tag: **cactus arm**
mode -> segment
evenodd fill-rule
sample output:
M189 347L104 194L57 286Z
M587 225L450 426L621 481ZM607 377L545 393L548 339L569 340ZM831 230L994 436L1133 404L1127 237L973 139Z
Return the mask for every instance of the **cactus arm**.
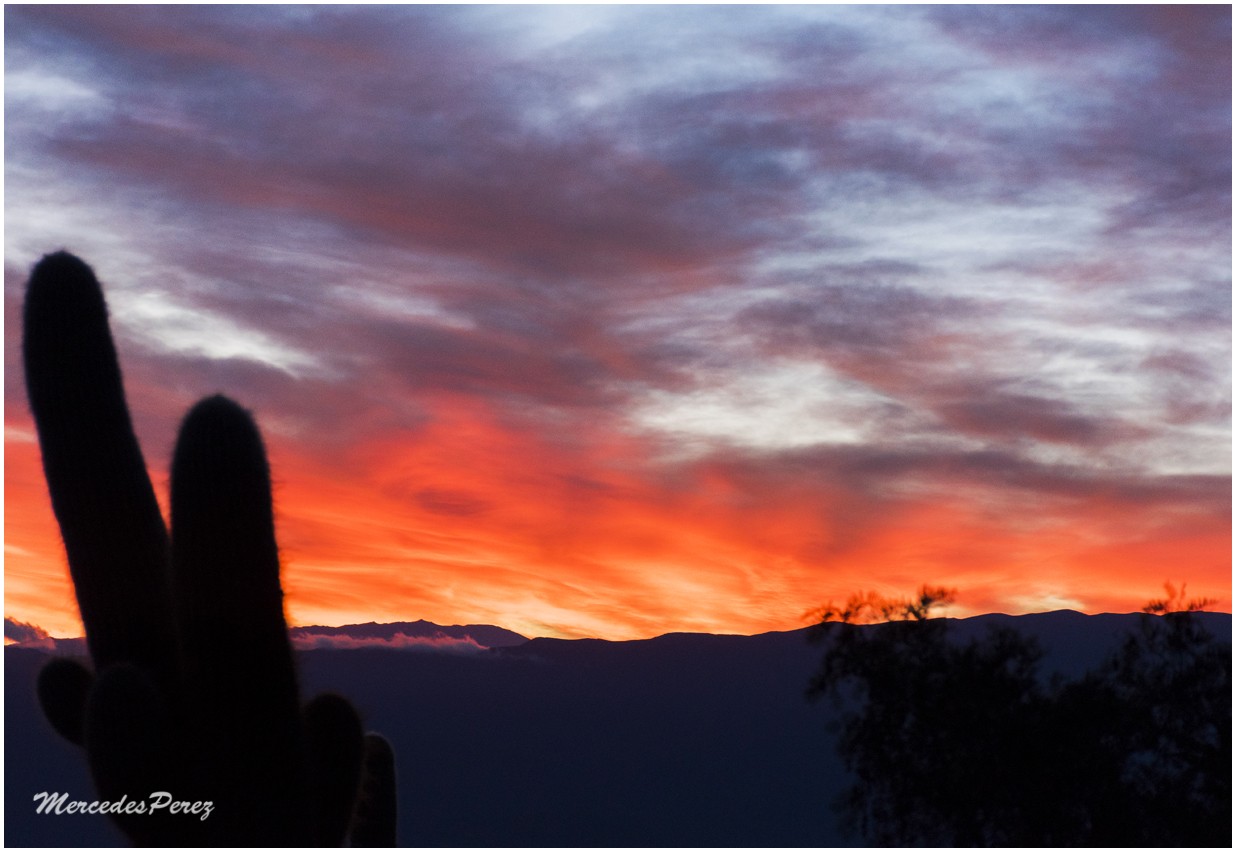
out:
M334 694L324 694L314 698L305 706L304 717L310 807L315 823L313 829L314 843L320 846L340 846L345 840L357 802L362 770L363 748L362 726L358 714L348 701Z
M40 706L52 727L64 738L77 745L83 745L86 703L94 682L94 676L86 667L76 660L68 658L55 658L42 668L38 677L36 691Z
M389 742L381 735L369 732L365 737L364 772L351 835L351 847L397 847L397 785L394 752Z
M130 419L101 289L90 267L71 255L61 252L42 258L32 273L25 302L23 352L28 394L37 430L53 508L61 529L90 652L98 668L120 661L136 662L149 670L162 685L171 684L175 653L167 568L168 538Z
M200 758L198 783L204 796L220 799L220 816L253 829L253 843L293 843L304 819L305 781L301 763L300 710L295 672L285 621L267 459L258 428L247 412L230 400L217 395L195 404L183 421L174 453L171 476L171 555L174 608L180 641L187 735L195 741ZM279 835L260 839L256 830L268 826ZM306 830L299 843L310 841Z

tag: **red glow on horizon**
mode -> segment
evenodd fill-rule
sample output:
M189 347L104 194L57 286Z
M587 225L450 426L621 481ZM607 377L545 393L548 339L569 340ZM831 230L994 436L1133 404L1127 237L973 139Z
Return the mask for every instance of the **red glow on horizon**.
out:
M802 627L802 615L825 601L870 588L886 595L904 595L926 582L959 588L959 599L948 615L1076 609L1091 613L1136 611L1170 580L1188 581L1192 594L1217 600L1212 609L1231 611L1231 528L1225 519L1202 513L1160 522L1155 508L1125 508L1118 514L1100 498L1075 500L1066 513L1047 514L1031 523L994 514L982 496L974 501L906 498L885 505L879 518L847 517L844 494L825 482L758 495L737 471L704 460L676 467L673 478L646 462L655 449L627 436L580 435L575 443L549 445L538 431L502 420L480 402L444 395L434 403L434 416L417 434L370 442L325 463L275 436L270 441L287 610L291 624L338 624L425 619L442 624L490 623L529 635L631 639L678 631L749 634ZM81 631L35 447L17 426L6 444L6 614L64 637Z

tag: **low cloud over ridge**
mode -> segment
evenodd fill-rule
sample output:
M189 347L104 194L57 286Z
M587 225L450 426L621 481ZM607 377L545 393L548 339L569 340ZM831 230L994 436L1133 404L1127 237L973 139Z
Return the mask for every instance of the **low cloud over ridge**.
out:
M409 636L403 633L397 633L392 637L357 637L339 634L298 633L291 637L293 645L297 650L379 648L418 652L434 652L456 654L475 654L487 651L487 647L481 645L470 637L455 638L440 634L431 637L421 636Z

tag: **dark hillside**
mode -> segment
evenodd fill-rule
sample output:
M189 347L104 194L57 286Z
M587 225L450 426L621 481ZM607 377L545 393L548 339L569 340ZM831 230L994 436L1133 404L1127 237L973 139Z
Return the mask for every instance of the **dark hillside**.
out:
M823 650L807 642L805 630L747 637L679 634L632 642L544 639L470 655L378 648L300 651L305 694L332 688L351 698L371 727L389 736L398 755L401 842L421 846L823 846L843 844L830 803L848 782L834 755L827 703L811 704L803 697ZM57 740L34 707L32 683L45 654L9 647L6 656L6 845L117 844L122 839L99 817L35 815L31 797L40 791L56 789L87 800L94 794L76 751ZM988 623L1008 624L1042 639L1050 667L1072 674L1099 661L1138 617L1131 615L1086 616L1060 612L1017 617L993 615L955 622L958 636L984 631ZM1203 614L1212 633L1231 639L1231 615Z

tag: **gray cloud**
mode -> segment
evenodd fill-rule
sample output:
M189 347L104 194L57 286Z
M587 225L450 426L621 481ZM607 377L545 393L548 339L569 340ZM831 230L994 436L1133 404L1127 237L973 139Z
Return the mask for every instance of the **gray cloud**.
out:
M16 342L24 266L63 244L95 263L107 287L138 427L150 459L166 460L179 416L197 397L222 390L254 409L274 443L346 468L347 450L393 435L422 436L450 395L474 402L504 428L537 432L542 447L623 437L670 449L632 474L669 489L690 459L718 459L749 495L815 493L820 476L841 484L857 532L872 504L950 483L1050 498L1110 494L1156 506L1218 507L1231 391L1230 11L1225 7L609 7L589 9L454 7L26 7L6 9L6 404L15 423L25 412ZM654 398L709 417L730 411L813 437L814 446L758 452L720 427L656 431L635 415ZM442 519L486 514L486 501L465 491L408 488L401 499ZM826 377L801 396L847 398L781 411L767 397L803 375Z
M4 638L22 643L48 639L50 635L43 629L36 625L28 624L5 616L4 623Z

